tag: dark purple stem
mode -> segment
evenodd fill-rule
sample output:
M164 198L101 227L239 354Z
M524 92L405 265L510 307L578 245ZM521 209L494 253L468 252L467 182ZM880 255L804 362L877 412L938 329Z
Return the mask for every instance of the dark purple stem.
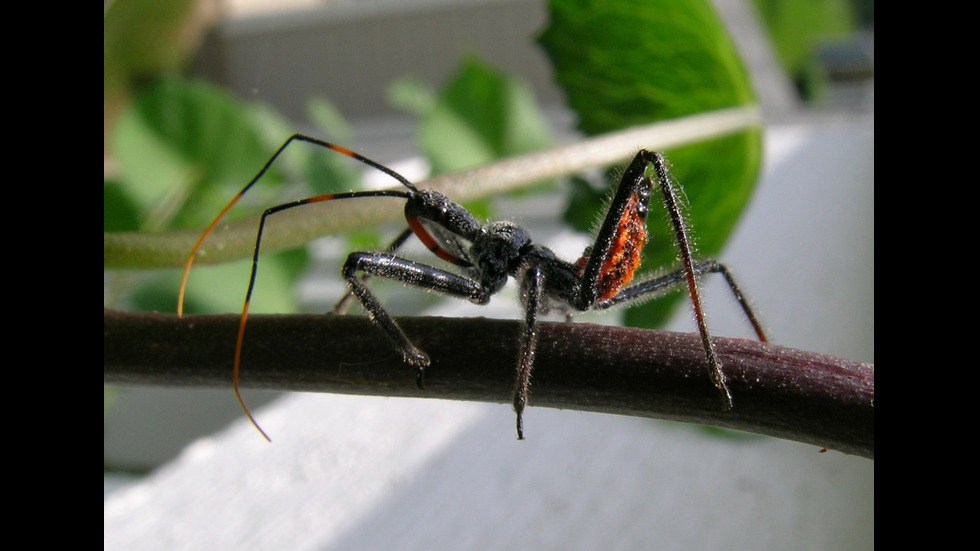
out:
M707 376L703 347L697 335L573 323L540 322L529 405L675 420L759 433L871 458L874 454L874 365L747 340L715 338L714 343L735 402L729 413L719 406L717 390ZM397 321L414 343L431 357L424 393L415 386L415 369L403 363L381 334L364 317L321 315L255 315L248 318L241 376L242 386L269 389L452 399L507 403L512 402L522 323L478 318L402 318ZM232 365L239 316L235 315L177 317L163 314L132 314L104 310L104 384L231 387Z

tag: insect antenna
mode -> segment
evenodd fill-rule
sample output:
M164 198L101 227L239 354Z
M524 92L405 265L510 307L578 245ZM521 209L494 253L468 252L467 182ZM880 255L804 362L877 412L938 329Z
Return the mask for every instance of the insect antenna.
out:
M310 204L342 199L377 197L395 197L408 200L419 192L414 184L390 168L350 150L322 140L301 134L294 134L286 140L266 162L260 170L224 208L204 231L194 246L186 262L180 286L177 312L179 317L183 315L184 298L190 270L203 243L224 217L253 186L264 176L286 148L295 141L302 141L328 149L349 157L389 175L405 186L409 190L370 190L328 194L297 200L268 208L262 214L257 231L253 253L251 273L241 316L237 337L233 375L233 387L236 397L246 416L267 441L272 441L254 418L244 401L239 388L239 379L244 335L251 299L255 285L262 236L267 218L273 214L294 208Z

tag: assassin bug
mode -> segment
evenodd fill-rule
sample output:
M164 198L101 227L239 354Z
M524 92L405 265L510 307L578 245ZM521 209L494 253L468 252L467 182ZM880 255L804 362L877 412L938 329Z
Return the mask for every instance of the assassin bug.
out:
M725 409L732 408L732 397L713 346L700 299L698 278L707 273L721 273L762 341L766 340L764 331L727 267L716 262L695 260L666 159L659 153L641 150L628 165L613 196L595 241L575 263L560 259L549 249L533 242L526 230L511 222L479 223L469 211L437 191L420 189L395 171L345 148L298 133L288 138L249 182L202 233L187 261L180 289L178 313L182 313L184 292L190 268L202 243L228 211L260 179L291 142L302 141L337 152L383 172L401 183L405 189L348 192L323 195L284 203L265 210L258 226L250 279L240 322L234 362L233 387L240 405L253 424L268 439L245 405L238 386L245 325L255 281L262 235L267 218L273 214L312 203L355 198L391 197L405 199L404 209L408 226L385 252L351 252L341 271L349 290L333 310L342 314L354 297L407 363L416 368L416 385L422 390L429 357L414 345L366 285L372 276L395 280L408 285L486 305L511 277L519 281L525 312L513 403L518 439L523 439L523 413L527 402L537 336L536 325L539 314L555 309L564 312L569 319L575 311L601 310L638 301L686 285L704 349L710 381L718 388ZM647 239L646 217L654 188L658 188L670 217L682 265L681 270L631 284ZM413 234L437 257L456 267L451 271L404 259L393 253Z

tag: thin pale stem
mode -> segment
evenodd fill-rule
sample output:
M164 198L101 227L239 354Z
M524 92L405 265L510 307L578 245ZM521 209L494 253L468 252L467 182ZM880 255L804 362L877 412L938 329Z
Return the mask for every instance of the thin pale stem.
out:
M465 201L510 191L554 178L572 175L590 168L606 166L627 160L639 149L662 150L727 135L761 125L759 108L753 106L728 109L648 125L602 135L546 151L505 159L488 166L460 173L438 177L417 183L418 188L441 191L457 201ZM269 252L298 247L317 237L336 234L401 217L401 208L388 201L371 200L341 205L326 203L299 209L290 216L271 222L262 247ZM104 269L151 269L183 266L200 235L200 229L165 233L104 233ZM248 257L252 251L258 220L253 218L219 226L202 246L196 264L220 263Z

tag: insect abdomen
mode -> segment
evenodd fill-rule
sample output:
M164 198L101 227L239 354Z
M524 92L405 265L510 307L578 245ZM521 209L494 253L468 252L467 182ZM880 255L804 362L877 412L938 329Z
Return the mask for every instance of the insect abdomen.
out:
M629 198L627 206L618 222L616 232L612 241L608 257L602 267L596 284L598 301L603 301L615 297L621 289L630 283L641 263L641 254L648 238L646 223L648 205L638 193Z

